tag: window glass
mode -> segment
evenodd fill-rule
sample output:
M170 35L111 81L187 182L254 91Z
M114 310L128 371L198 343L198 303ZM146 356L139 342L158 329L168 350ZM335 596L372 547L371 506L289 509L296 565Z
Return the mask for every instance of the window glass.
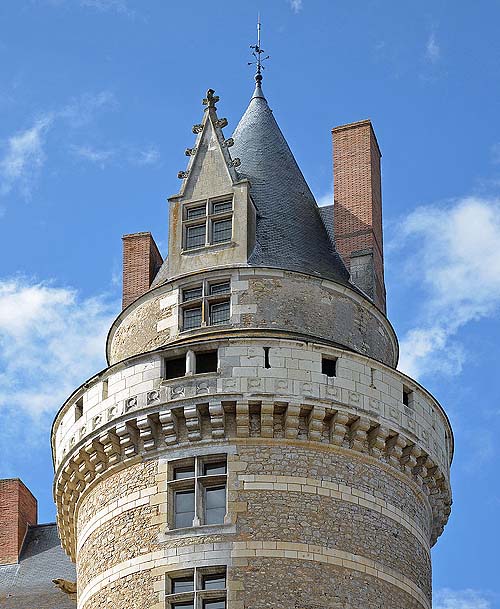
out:
M188 220L193 219L204 216L206 213L206 209L205 205L201 205L203 206L191 207L193 208L187 208L186 213L186 217Z
M183 312L183 329L185 330L195 328L201 326L202 314L201 306L195 308L185 309Z
M204 600L203 603L203 609L225 609L226 607L226 601L224 600Z
M229 301L218 303L212 303L210 306L210 324L213 325L223 324L229 322L230 316L230 305Z
M225 589L226 585L226 579L225 574L216 574L212 575L203 575L202 585L203 589L209 590L218 589Z
M172 579L172 594L177 594L187 592L192 592L194 589L194 580L193 575L189 577L184 577Z
M183 290L183 301L186 302L190 300L192 300L197 299L202 297L202 286L197 286L199 287L190 288Z
M205 245L205 224L198 225L192 226L186 228L186 248L190 249L203 246Z
M175 494L175 528L189 527L193 526L193 522L195 513L194 508L194 490L187 491L177 491Z
M195 476L195 471L193 466L187 466L185 467L179 467L174 469L174 474L173 478L176 480L182 479L191 478Z
M230 282L229 281L225 282L216 284L211 284L209 290L210 295L224 294L230 292Z
M226 201L214 202L212 205L212 213L214 214L218 214L230 211L232 210L232 202L233 201L230 200Z
M185 602L173 603L171 604L172 609L194 609L194 601L187 601L189 602ZM211 609L215 609L217 608L213 608ZM223 608L224 609L224 605Z
M230 241L232 236L232 219L226 219L212 222L212 243L219 243L223 242Z
M205 492L205 524L221 524L224 522L224 518L226 511L226 489L224 485L220 487L215 487L207 488Z
M218 462L216 463L205 463L203 469L203 475L213 475L226 474L226 462Z

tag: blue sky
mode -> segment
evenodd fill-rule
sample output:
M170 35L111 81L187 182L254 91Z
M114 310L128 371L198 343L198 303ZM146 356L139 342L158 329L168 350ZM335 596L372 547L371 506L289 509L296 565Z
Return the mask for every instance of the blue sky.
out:
M229 119L228 135L245 109L252 90L252 69L247 66L258 9L263 19L263 46L272 56L265 73L264 90L277 119L318 201L330 201L332 188L330 131L333 126L371 117L383 154L383 186L388 312L401 340L401 368L417 377L439 399L450 415L457 439L453 473L454 505L449 525L434 550L435 609L493 609L500 606L497 549L500 539L497 517L500 506L497 440L500 406L496 387L500 304L500 43L498 32L500 5L493 1L375 1L279 0L232 2L140 0L6 0L0 3L0 286L0 477L20 476L39 498L41 521L53 520L49 434L51 417L71 390L104 365L104 335L120 304L121 234L151 229L164 254L167 242L167 196L178 191L177 171L186 167L185 148L193 145L192 125L201 119L203 94L211 86L220 96L219 113Z

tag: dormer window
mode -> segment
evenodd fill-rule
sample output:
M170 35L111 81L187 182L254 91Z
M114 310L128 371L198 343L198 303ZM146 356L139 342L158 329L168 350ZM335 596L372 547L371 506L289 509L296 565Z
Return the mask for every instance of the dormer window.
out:
M232 197L211 200L213 199L209 199L203 202L192 203L184 205L183 212L183 251L192 250L218 244L229 243L232 239L233 205Z
M206 281L196 285L186 287L182 290L181 315L180 323L182 332L204 326L215 325L221 325L229 323L231 314L230 299L231 285L228 279L214 281Z

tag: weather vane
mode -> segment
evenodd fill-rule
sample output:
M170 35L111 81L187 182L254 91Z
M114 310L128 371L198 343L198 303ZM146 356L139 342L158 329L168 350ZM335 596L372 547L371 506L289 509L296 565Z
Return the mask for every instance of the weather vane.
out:
M262 57L265 51L261 47L261 35L260 37L261 29L260 14L258 15L257 30L257 44L249 46L252 50L252 54L255 58L256 61L248 62L248 65L256 65L257 71L256 70L255 80L259 85L262 80L262 70L264 69L263 62L271 57L269 55Z

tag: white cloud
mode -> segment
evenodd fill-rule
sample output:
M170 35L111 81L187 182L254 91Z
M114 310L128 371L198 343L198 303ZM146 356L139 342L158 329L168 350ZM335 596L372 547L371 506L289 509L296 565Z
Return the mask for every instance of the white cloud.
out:
M293 12L298 13L302 10L303 6L303 1L301 0L289 0L289 4Z
M58 110L45 113L34 120L31 126L14 134L5 141L0 159L0 195L5 196L17 189L23 198L29 198L44 165L47 159L47 139L50 131L56 129L61 126L74 128L83 126L90 122L98 110L114 103L114 96L106 90L93 95L86 94L75 100Z
M80 5L84 7L94 8L95 9L102 12L114 11L120 13L130 16L132 16L134 13L128 6L125 0L79 0Z
M426 44L426 48L425 55L427 60L432 63L436 63L440 59L441 55L441 49L436 36L435 32L431 32L427 40Z
M87 378L105 366L104 348L106 334L114 316L119 309L117 303L112 303L104 297L82 298L74 289L57 287L47 282L36 282L18 278L0 279L0 408L15 412L23 410L36 417L54 413L73 390Z
M468 589L464 590L456 591L448 589L443 589L434 594L434 609L492 609L492 606L489 600L482 594L476 591Z
M129 6L126 0L77 0L77 3L80 7L93 9L99 12L114 12L129 17L135 17L135 12ZM48 0L48 3L56 7L66 5L70 6L76 0Z
M125 164L123 163L141 166L147 166L157 164L161 158L158 149L154 146L149 146L144 148L140 148L128 146L121 146L102 148L98 148L87 145L74 145L69 148L73 154L83 160L99 165L103 170L105 166L112 164L118 165Z
M150 147L140 150L141 149L136 150L134 155L135 159L135 163L139 165L153 165L159 162L160 158L160 154L157 148L153 146L148 146Z
M116 149L99 149L89 146L84 145L80 146L71 146L71 151L74 155L90 162L98 164L103 168L116 154Z
M7 195L17 186L24 197L30 196L33 183L38 175L46 159L45 146L46 135L53 122L53 117L49 114L36 120L32 126L11 136L7 141L5 152L0 161L0 191L2 195Z
M415 326L407 332L401 341L400 369L417 378L428 372L459 373L465 357L464 349L457 339L457 333L465 325L475 320L497 315L500 310L500 200L469 197L444 206L431 206L419 208L404 221L399 231L401 240L397 245L399 255L403 250L413 252L406 262L405 271L408 278L425 291L425 307Z

